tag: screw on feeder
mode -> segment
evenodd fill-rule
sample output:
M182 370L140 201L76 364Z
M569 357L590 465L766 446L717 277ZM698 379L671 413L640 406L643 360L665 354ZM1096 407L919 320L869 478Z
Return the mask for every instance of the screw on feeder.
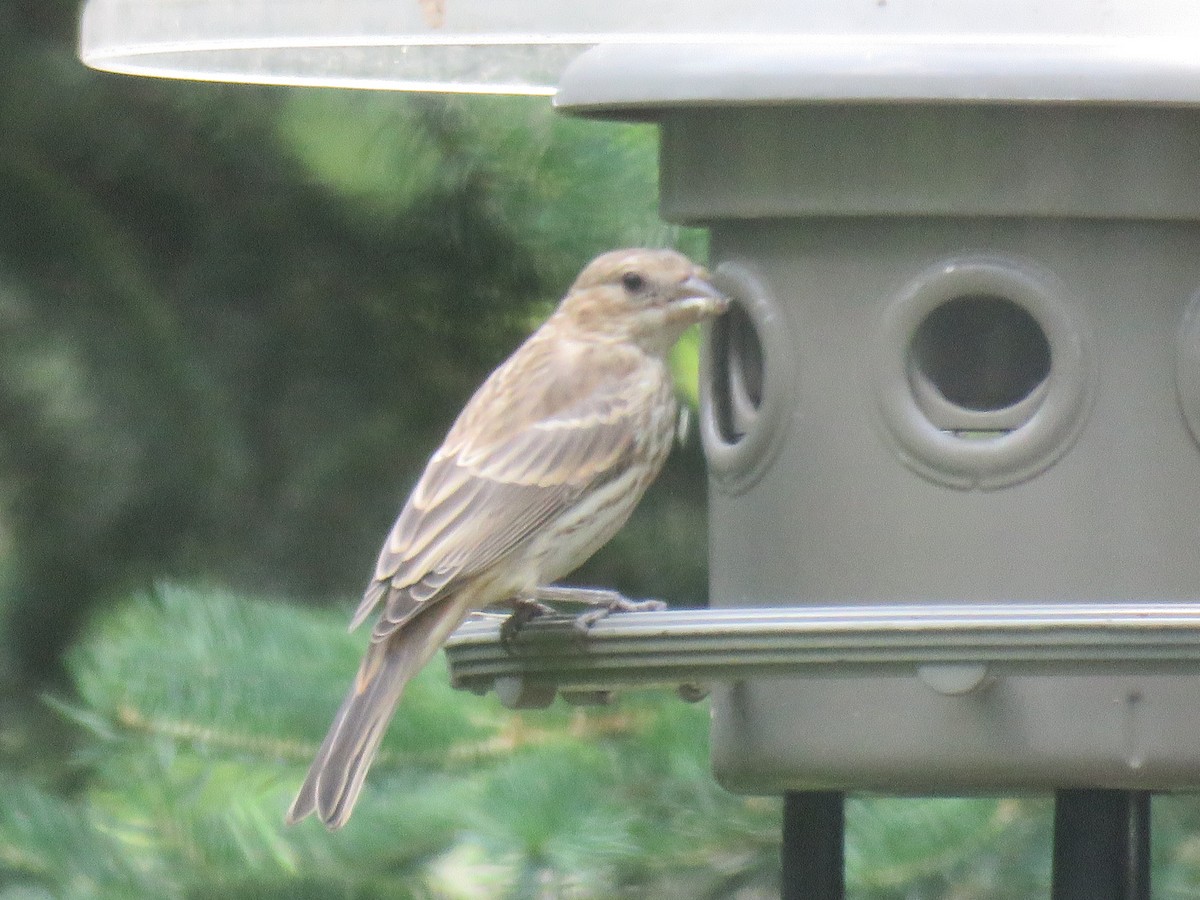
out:
M534 678L522 675L497 677L494 683L494 689L499 700L508 709L541 709L548 708L557 696L557 686L552 682L540 681Z

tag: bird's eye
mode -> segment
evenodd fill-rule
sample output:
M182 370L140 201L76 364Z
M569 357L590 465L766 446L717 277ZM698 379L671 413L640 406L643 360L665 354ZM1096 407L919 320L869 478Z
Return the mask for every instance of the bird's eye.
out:
M640 274L636 272L627 272L621 277L621 282L625 290L630 293L636 293L641 291L646 286L645 278Z

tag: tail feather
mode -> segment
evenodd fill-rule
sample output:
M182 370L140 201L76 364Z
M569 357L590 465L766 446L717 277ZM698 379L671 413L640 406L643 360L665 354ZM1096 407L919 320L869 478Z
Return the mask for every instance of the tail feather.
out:
M286 823L293 824L314 813L332 830L343 826L349 818L388 725L408 681L423 667L466 614L457 603L442 601L412 619L387 639L370 645L353 685L343 702L286 816Z

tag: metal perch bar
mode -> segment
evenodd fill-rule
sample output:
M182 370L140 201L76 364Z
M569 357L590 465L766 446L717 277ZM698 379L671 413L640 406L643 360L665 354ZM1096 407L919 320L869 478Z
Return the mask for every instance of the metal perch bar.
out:
M609 616L581 636L572 617L542 617L528 624L507 648L500 641L500 622L492 618L467 621L446 645L454 685L481 694L500 685L510 692L514 681L541 685L539 705L555 691L608 691L639 686L731 682L754 677L794 675L807 668L912 672L914 666L983 665L992 675L1014 672L1082 671L1096 666L1162 670L1200 669L1200 603L1078 603L711 609L626 613Z

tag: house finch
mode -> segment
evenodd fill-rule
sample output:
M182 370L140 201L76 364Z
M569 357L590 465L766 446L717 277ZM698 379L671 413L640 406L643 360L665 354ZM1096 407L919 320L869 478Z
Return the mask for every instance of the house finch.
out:
M383 608L357 675L286 817L293 824L315 811L329 829L348 821L367 771L405 686L469 613L495 603L531 601L550 584L580 565L621 527L663 464L673 440L677 406L666 355L686 327L723 311L726 305L702 269L674 251L635 249L604 253L582 271L554 313L475 393L428 464L385 541L373 578L351 622L353 630L382 602Z

